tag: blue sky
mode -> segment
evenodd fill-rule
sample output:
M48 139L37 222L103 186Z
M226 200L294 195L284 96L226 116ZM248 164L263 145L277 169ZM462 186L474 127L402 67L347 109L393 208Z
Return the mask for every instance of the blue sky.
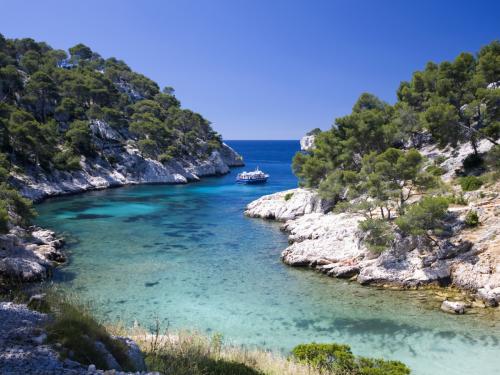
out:
M41 1L0 1L0 32L7 37L28 37L47 42L55 48L66 49L80 42L86 44L104 57L114 56L124 60L135 70L157 81L162 86L173 86L183 105L204 115L226 139L296 139L312 128L328 129L335 118L347 114L361 92L371 92L390 102L394 102L396 88L401 80L409 79L412 72L423 67L428 60L439 61L453 58L461 51L475 52L483 45L500 38L500 0L451 1L445 0L401 1L346 1L202 0L148 1L59 1L45 0Z

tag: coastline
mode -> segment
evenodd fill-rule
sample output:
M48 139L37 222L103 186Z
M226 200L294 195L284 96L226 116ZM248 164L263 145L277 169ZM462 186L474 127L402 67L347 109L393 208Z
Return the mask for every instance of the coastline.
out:
M281 229L288 233L289 246L281 252L281 259L285 264L295 267L308 267L331 277L347 279L366 285L405 289L428 288L454 288L469 295L468 301L455 301L460 303L456 310L446 312L461 313L473 305L493 307L497 306L500 299L500 276L498 264L493 256L497 254L500 226L494 212L499 196L479 198L479 192L472 204L479 209L483 226L477 230L481 233L466 230L461 223L461 217L468 211L469 206L451 208L455 222L450 225L455 228L451 238L441 240L438 254L434 254L427 244L419 238L397 236L390 249L379 255L371 253L363 243L363 233L358 230L357 223L362 219L360 215L330 212L331 205L321 200L316 191L299 188L263 196L247 205L245 212L246 216L282 222ZM489 203L488 209L480 209ZM446 311L446 304L441 308Z
M53 171L49 173L37 167L24 170L23 174L11 174L11 184L18 189L23 196L35 202L39 202L47 198L109 188L129 185L148 184L183 184L198 180L203 177L222 175L229 173L231 167L244 166L243 158L228 145L223 144L220 150L215 150L206 158L191 156L174 159L163 164L155 160L143 157L137 149L129 146L113 155L113 163L101 157L89 160L84 159L80 162L81 170L75 171Z

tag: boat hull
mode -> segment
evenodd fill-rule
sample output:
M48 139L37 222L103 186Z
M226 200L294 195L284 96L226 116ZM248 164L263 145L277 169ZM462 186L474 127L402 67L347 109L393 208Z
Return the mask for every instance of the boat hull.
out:
M239 184L262 184L267 182L268 178L267 177L265 178L247 179L236 179L236 182Z

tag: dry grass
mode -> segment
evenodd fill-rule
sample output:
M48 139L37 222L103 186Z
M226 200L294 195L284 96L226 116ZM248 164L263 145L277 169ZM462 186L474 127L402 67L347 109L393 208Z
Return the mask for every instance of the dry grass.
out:
M244 347L224 344L221 336L216 334L210 337L191 331L183 331L172 333L167 330L161 331L157 324L151 333L139 327L131 329L125 329L121 326L107 327L114 334L127 336L132 338L146 355L146 360L149 370L158 371L167 375L174 374L179 375L188 374L192 375L205 374L255 374L278 375L320 375L325 373L306 365L298 363L277 353L256 349L249 349Z

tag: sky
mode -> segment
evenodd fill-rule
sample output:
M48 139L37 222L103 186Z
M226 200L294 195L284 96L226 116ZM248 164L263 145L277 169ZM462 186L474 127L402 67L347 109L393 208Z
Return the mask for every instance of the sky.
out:
M500 37L500 1L424 0L417 1L377 0L326 1L314 0L154 0L18 1L0 0L0 33L9 38L30 37L38 41L45 41L54 48L65 49L82 42L106 58L113 56L123 60L133 69L155 80L161 87L173 86L183 106L201 113L225 139L297 139L313 128L329 129L336 118L348 114L361 92L370 92L391 103L396 100L396 90L401 80L410 80L412 72L422 69L429 60L438 62L453 59L462 51L477 52L480 47Z

